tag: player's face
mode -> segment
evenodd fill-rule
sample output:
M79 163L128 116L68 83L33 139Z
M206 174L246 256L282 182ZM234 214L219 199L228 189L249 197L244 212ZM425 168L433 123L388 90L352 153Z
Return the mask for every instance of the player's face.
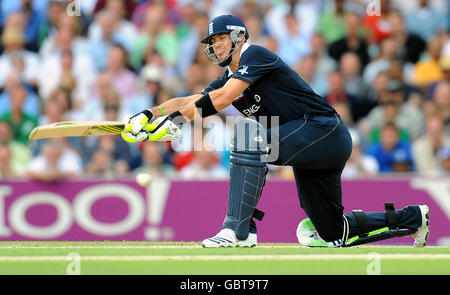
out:
M232 46L232 43L229 34L220 34L216 35L211 38L211 42L213 46L214 51L216 55L219 60L220 61L224 60L229 54Z

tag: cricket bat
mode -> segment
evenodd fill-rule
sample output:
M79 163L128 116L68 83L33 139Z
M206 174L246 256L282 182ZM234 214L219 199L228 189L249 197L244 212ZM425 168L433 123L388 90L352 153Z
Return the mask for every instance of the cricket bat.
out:
M125 125L123 122L115 121L65 121L44 125L38 126L32 130L29 135L29 139L32 140L44 138L66 137L83 136L94 136L105 135L120 134L122 131Z

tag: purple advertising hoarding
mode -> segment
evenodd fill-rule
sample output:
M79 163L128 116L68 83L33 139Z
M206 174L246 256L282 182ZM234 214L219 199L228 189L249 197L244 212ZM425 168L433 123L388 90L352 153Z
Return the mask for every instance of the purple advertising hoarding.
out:
M221 226L226 212L228 192L228 181L170 181L166 179L155 179L147 188L140 187L132 180L75 180L47 184L35 181L20 180L0 182L0 239L5 241L22 240L99 241L107 240L114 241L143 241L147 240L164 241L200 241L217 233ZM346 213L356 208L368 211L384 211L384 202L394 202L397 209L413 204L427 204L430 208L430 245L450 245L450 178L404 178L390 180L348 180L343 182L343 201ZM257 222L259 242L296 242L296 229L299 221L306 217L300 206L294 181L283 181L269 180L266 184L258 208L266 213L262 222ZM382 242L393 244L411 244L413 240L410 236Z

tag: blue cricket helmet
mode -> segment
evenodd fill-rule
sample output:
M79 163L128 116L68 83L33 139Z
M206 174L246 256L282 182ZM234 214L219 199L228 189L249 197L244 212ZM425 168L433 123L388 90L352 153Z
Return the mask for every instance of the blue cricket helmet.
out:
M210 38L215 35L220 34L235 32L239 34L245 34L245 40L242 41L248 40L249 36L246 26L238 17L231 15L222 15L216 17L212 19L208 26L206 33L206 37L201 40L201 43L209 44Z

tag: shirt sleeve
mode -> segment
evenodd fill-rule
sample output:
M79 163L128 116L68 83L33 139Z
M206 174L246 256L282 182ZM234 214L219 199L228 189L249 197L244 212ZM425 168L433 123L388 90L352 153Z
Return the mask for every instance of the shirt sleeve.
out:
M252 84L264 75L278 68L280 64L280 58L274 53L263 47L254 45L248 48L241 56L238 70L230 77L242 80L248 82Z
M206 87L199 93L203 95L204 95L214 90L222 88L226 83L227 81L226 77L227 73L227 71L224 76L221 76L217 78L217 79L213 81Z

